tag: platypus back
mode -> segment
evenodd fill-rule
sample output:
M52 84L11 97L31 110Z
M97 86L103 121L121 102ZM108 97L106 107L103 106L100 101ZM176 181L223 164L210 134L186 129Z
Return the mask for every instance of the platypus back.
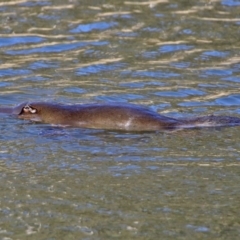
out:
M94 104L72 105L65 105L41 102L30 103L25 106L19 116L19 118L59 125L87 128L132 131L155 131L163 129L173 128L179 121L173 118L166 117L159 114L146 108L129 104Z

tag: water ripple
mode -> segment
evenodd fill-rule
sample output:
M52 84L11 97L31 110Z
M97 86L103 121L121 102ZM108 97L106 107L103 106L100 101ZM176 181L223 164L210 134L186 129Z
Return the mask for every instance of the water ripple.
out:
M9 68L7 69L0 69L0 77L12 76L25 75L32 73L30 70L24 69L13 69Z
M117 25L117 23L115 22L96 22L92 23L86 24L81 24L79 25L75 28L69 31L72 33L87 33L95 30L96 31L101 31L106 30L113 27Z
M159 50L159 52L164 53L168 53L172 52L181 51L189 50L194 48L195 47L191 45L179 44L168 44L170 45L165 45L160 47Z
M96 46L100 46L108 44L106 43L108 42L101 41L99 42L80 42L62 43L58 43L46 45L41 47L37 47L29 49L19 50L9 50L5 51L6 54L13 55L24 55L38 53L59 53L85 47L91 45Z
M79 68L75 71L76 75L81 76L92 74L95 74L103 72L116 70L120 68L122 68L127 64L121 63L103 64L102 64L98 63L100 64L95 64Z
M18 36L14 37L13 36L9 37L0 37L0 47L5 47L12 46L20 44L35 43L39 43L45 41L46 39L41 37L35 36Z
M240 1L238 0L223 0L221 1L222 5L223 5L231 7L240 6Z
M142 77L157 78L162 79L160 78L165 78L180 77L180 74L172 72L156 71L134 71L136 72L132 73L132 77Z
M56 239L108 239L176 239L180 238L193 239L213 238L219 235L223 239L239 238L239 156L240 148L238 128L189 130L173 132L143 133L131 133L86 129L64 128L24 121L0 114L0 187L1 191L0 208L1 235L3 239ZM184 1L173 0L133 1L21 0L0 1L0 41L1 59L0 72L1 106L13 106L20 102L31 100L52 101L66 103L113 102L141 104L168 116L185 117L194 114L240 115L240 101L239 12L240 0Z

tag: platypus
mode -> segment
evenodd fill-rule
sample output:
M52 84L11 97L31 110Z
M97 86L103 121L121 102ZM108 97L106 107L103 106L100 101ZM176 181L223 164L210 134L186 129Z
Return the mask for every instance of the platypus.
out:
M180 118L178 119L165 116L147 108L141 106L130 104L109 103L105 104L83 104L67 105L55 103L43 102L25 102L13 108L0 108L0 112L15 115L19 118L36 122L65 126L85 128L89 128L110 130L133 131L143 132L144 131L154 131L187 128L207 127L230 126L236 126L240 125L240 118L227 116L216 116L212 115L208 116L203 116L192 118Z

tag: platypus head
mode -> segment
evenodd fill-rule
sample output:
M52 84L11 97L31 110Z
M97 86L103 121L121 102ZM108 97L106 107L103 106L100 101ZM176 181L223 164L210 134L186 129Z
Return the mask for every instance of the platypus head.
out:
M36 106L35 105L34 103L24 103L14 108L14 109L13 113L17 114L19 118L29 120L40 122L42 121L41 114L41 108Z
M62 104L58 104L43 102L31 102L33 103L28 103L22 104L16 107L16 111L15 111L18 115L18 117L22 119L29 120L37 122L53 123L61 123L63 116Z

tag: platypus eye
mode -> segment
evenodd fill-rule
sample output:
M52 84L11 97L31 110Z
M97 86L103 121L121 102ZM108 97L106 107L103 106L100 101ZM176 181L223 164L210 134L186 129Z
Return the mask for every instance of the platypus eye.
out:
M27 105L23 108L23 112L26 113L30 113L34 114L38 111L37 110L29 105Z

